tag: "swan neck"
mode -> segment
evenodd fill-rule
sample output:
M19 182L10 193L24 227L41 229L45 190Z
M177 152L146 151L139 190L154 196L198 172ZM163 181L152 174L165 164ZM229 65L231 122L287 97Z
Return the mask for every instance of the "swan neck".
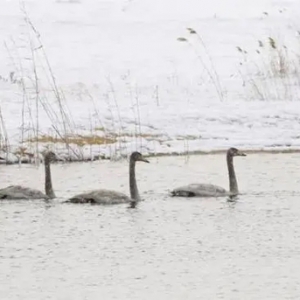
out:
M238 192L238 186L235 172L233 162L233 156L227 154L227 162L229 177L229 184L230 192L234 194L237 194Z
M130 160L129 168L130 178L129 182L130 188L130 193L131 199L138 200L140 199L138 190L136 181L135 170L135 161L131 159Z
M48 197L52 199L53 198L55 198L55 194L53 190L52 183L51 175L50 164L50 160L49 162L46 158L45 163L45 192Z

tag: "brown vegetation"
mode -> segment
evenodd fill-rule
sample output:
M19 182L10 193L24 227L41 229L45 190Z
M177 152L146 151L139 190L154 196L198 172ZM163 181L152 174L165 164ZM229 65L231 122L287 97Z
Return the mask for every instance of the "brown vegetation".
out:
M64 138L59 137L55 137L47 135L42 135L37 138L33 138L28 140L28 142L32 142L51 143L62 143L75 144L80 146L87 145L94 145L111 144L116 142L116 139L113 137L106 137L94 135L77 135Z

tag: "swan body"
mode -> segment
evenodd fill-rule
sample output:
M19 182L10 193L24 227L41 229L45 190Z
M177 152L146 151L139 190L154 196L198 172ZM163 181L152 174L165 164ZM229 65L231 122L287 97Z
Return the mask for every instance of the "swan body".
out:
M186 186L183 186L175 189L171 192L172 196L191 197L215 197L228 195L231 194L227 192L224 188L211 184L200 184L194 183Z
M100 189L98 190L94 190L90 192L80 194L70 198L68 202L75 203L85 203L100 204L107 205L125 203L130 203L132 200L126 195L125 194L110 190Z
M227 163L229 178L229 187L230 187L229 191L219 186L210 184L201 183L197 183L191 184L177 188L171 191L171 196L182 197L217 197L232 196L240 194L239 193L237 181L233 164L233 156L246 156L246 154L242 152L235 148L231 148L227 151L226 160L227 158Z
M89 203L96 204L109 205L127 203L134 203L141 200L138 192L135 174L135 163L138 161L149 163L149 161L143 157L141 153L137 152L133 152L130 157L129 170L129 179L130 193L130 197L122 193L111 190L104 189L100 189L94 190L90 192L79 194L73 197L66 201L68 203Z
M12 185L2 189L0 189L0 199L18 200L23 199L51 199L55 198L55 195L52 186L51 174L50 167L50 163L56 159L55 153L49 151L44 154L45 176L45 193L42 192L36 189L25 187L18 185Z
M0 190L0 199L12 199L16 200L23 199L49 199L49 196L48 196L42 192L36 189L29 188L18 185L12 185Z

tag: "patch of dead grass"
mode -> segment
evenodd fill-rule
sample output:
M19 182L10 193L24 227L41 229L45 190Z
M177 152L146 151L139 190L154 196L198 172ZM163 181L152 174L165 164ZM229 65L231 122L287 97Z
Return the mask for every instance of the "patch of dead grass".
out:
M181 136L183 135L180 135L175 138L178 140L194 140L201 139L201 137L199 136L187 135Z
M138 134L134 135L137 137L141 137L147 139L152 138L150 139L155 139L160 138L163 136L160 134L153 134L149 133L146 133L142 134Z
M79 135L67 137L65 138L55 137L47 135L43 135L37 138L35 138L29 139L28 142L37 142L37 141L41 143L64 143L75 144L80 146L87 145L96 145L111 144L116 142L116 139L113 137L106 137L94 135Z

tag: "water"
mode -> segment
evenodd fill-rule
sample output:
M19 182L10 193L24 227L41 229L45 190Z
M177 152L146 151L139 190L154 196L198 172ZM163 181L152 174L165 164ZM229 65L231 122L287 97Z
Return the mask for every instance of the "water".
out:
M145 200L135 209L130 209L125 205L108 207L85 205L61 204L63 199L78 192L98 187L111 188L128 193L127 162L102 162L53 165L54 187L59 198L52 202L34 201L4 201L0 203L0 299L60 300L127 299L263 299L299 299L300 227L300 154L251 154L244 158L236 157L235 162L240 189L243 193L236 202L230 202L225 199L199 199L169 198L166 194L168 189L186 183L201 181L214 183L227 187L228 183L224 155L192 156L187 163L183 157L151 158L151 164L139 163L137 169L140 192ZM43 187L43 168L37 169L31 166L0 166L0 173L3 187L11 183L21 183L34 187Z

